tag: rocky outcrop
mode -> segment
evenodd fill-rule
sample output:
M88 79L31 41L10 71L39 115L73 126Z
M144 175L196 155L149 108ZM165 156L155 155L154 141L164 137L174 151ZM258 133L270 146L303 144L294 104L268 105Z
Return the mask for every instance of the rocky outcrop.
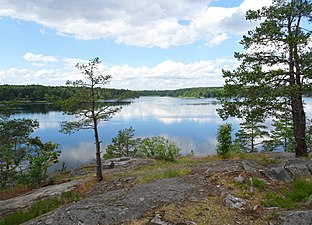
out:
M256 214L258 206L253 207L252 203L240 195L237 195L243 198L237 198L234 191L222 186L221 179L228 179L242 184L250 180L250 178L255 176L269 184L291 183L294 179L302 177L312 178L312 161L304 159L297 159L293 157L283 157L273 161L268 165L263 165L250 160L228 160L204 162L190 166L192 173L182 178L174 178L159 180L148 183L140 184L137 175L125 176L120 176L113 179L95 184L90 190L86 191L86 198L78 202L69 204L58 209L53 212L30 221L24 224L78 224L82 225L105 224L123 224L134 219L138 219L148 211L150 224L177 224L165 220L161 213L155 214L159 208L172 203L183 202L186 204L200 200L210 195L218 196L224 207L232 208L241 213L245 211L251 211ZM55 185L38 190L30 194L16 198L0 202L1 213L21 207L26 207L38 199L60 193L74 187L75 182L79 183L80 181L75 181L59 185ZM282 212L278 214L278 220L275 224L295 225L306 224L312 224L312 210L309 211L312 200L308 200L306 204L306 211L288 211ZM113 174L124 172L129 173L131 168L136 168L137 165L147 164L149 160L141 160L128 158L120 160L114 160L114 167L107 170ZM178 224L195 224L192 222L184 222ZM106 164L110 165L112 161L107 161Z
M312 225L312 210L309 210L305 211L287 211L280 213L278 219L279 219L279 223L277 224L284 225Z
M88 179L82 179L80 180L76 180L61 184L44 187L36 190L31 193L26 194L21 196L5 200L1 200L0 203L0 216L2 216L12 211L14 211L28 207L32 204L38 200L45 198L59 195L63 192L70 191L74 189L77 184L88 181Z
M84 224L93 225L104 224L120 224L142 216L144 212L149 210L169 203L182 201L186 199L193 190L194 186L180 178L173 178L169 179L159 180L152 183L141 184L136 186L131 189L121 189L104 193L58 209L53 213L24 224L32 225L37 224L46 224L61 225L65 224L69 225Z

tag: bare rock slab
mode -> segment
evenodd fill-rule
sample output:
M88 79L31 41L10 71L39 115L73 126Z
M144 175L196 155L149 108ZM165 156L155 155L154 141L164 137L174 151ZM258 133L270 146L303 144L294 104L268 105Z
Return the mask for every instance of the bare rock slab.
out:
M287 183L291 183L293 180L291 176L289 175L288 171L285 170L284 165L272 165L267 167L266 167L263 172L265 175L267 177L274 181L284 182Z
M38 218L26 223L29 225L40 224L44 225L46 224L61 225L65 224L70 225L78 224L91 225L120 224L137 218L143 215L143 213L149 210L166 204L185 200L192 191L194 186L180 178L172 178L170 179L159 180L152 183L148 183L135 186L131 189L121 189L107 192L60 208L51 214Z
M312 225L312 210L307 210L309 211L287 211L280 213L279 217L280 223L277 224L284 225Z
M76 180L61 184L48 186L43 188L41 188L30 193L17 197L5 200L1 200L0 203L0 216L6 214L10 212L29 207L30 206L35 202L38 200L54 196L59 195L63 192L70 191L74 189L77 184L87 181L89 179L83 179L81 180Z

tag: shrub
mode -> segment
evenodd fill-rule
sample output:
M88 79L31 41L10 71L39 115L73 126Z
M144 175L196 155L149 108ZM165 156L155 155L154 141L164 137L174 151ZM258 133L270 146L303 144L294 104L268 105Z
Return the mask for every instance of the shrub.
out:
M108 145L106 149L106 153L103 155L104 159L115 158L125 156L136 156L137 150L137 148L141 140L138 138L134 138L134 131L135 131L131 126L130 128L126 128L122 130L119 130L117 135L116 137L112 139L112 144Z
M155 136L157 137L146 138L142 141L139 147L138 151L138 155L142 157L152 158L160 160L173 161L175 161L181 150L181 149L164 137L159 136Z
M125 129L118 131L117 137L112 139L113 143L107 146L106 151L104 155L104 159L115 158L124 156L141 157L152 158L160 160L175 161L181 149L164 137L158 136L142 139L138 138L134 138L134 131L131 126L130 128Z
M218 142L217 147L217 154L222 157L227 157L229 154L232 148L232 139L231 135L232 129L232 125L227 123L227 124L220 125L217 132L217 138Z

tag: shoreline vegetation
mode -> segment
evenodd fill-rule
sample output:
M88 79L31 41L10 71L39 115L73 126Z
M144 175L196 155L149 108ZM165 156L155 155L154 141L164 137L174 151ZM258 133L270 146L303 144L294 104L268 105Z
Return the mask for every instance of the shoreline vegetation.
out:
M79 88L75 87L57 86L31 85L6 85L0 85L0 103L8 102L31 103L54 103L58 100L63 100L68 98L74 94ZM123 89L101 88L100 89L105 92L109 93L110 99L114 99L123 94L131 94L131 97L137 98L143 96L175 97L178 98L217 98L221 96L224 87L194 87L192 88L186 88L170 90L129 90ZM303 97L312 97L312 90L304 90Z
M77 87L55 86L31 85L0 85L0 102L12 102L35 103L54 103L59 100L63 100L69 98L81 88ZM114 99L124 94L130 94L131 97L137 98L143 96L158 96L162 97L165 96L169 97L188 98L214 98L218 97L223 88L221 87L197 87L193 88L187 88L172 90L142 90L138 91L122 89L100 88L98 90L108 93L108 99Z

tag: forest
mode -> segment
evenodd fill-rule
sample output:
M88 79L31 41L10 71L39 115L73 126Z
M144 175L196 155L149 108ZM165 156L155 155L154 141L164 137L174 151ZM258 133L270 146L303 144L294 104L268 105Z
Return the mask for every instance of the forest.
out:
M57 100L63 100L67 99L72 96L77 92L80 87L58 86L29 85L0 85L0 102L9 101L37 102L54 102ZM117 98L127 92L131 92L131 96L137 97L138 96L136 92L123 89L98 88L99 91L105 93L108 99L113 99Z
M77 92L78 87L54 86L32 85L0 85L0 102L9 101L39 102L54 102L58 99L66 99L70 97ZM222 89L221 87L199 87L197 88L188 88L172 90L153 90L131 91L123 89L119 89L99 88L99 90L108 93L108 98L114 99L123 94L130 91L132 97L147 96L167 96L171 97L192 98L212 98L217 97Z

